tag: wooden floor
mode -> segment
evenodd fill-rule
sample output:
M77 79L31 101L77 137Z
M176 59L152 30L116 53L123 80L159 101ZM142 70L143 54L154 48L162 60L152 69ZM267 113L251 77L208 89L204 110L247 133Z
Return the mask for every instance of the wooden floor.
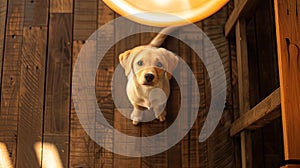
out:
M234 163L234 157L232 141L229 136L229 129L233 118L231 102L231 74L230 70L231 66L229 57L230 45L224 36L223 30L228 14L228 7L226 7L213 16L197 24L210 38L218 50L225 68L228 87L228 95L226 107L222 118L216 130L210 138L202 143L198 143L198 137L210 105L210 84L206 69L190 48L177 40L170 38L165 41L164 46L182 57L189 65L194 73L199 85L201 102L198 117L192 129L179 143L167 151L154 156L138 158L121 156L107 151L92 140L83 129L76 115L72 101L71 92L72 69L81 48L90 35L101 26L119 16L108 8L101 0L0 0L0 88L1 93L0 106L0 141L7 148L11 163L15 167L29 168L40 167L40 163L47 164L46 149L52 149L57 150L63 167L85 168L102 167L191 167L232 168ZM154 121L136 126L132 126L131 122L116 110L112 99L111 82L115 67L118 65L118 54L137 45L146 43L154 36L153 32L131 36L117 43L105 56L98 69L95 89L99 106L110 124L122 132L136 136L149 136L166 129L176 117L180 102L180 90L172 79L172 93L168 105L169 116L166 122L162 123ZM115 32L112 26L112 31L107 33L112 37L120 35L125 32ZM34 149L43 143L42 152ZM187 104L181 108L189 109L193 104ZM200 39L199 46L205 50ZM126 29L134 28L129 24ZM178 33L185 31L181 28Z

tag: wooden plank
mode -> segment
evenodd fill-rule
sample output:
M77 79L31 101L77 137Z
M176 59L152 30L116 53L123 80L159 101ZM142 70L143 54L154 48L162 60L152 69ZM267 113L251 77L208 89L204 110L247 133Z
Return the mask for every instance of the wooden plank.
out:
M20 77L20 61L21 57L23 28L24 6L24 2L16 0L12 0L8 2L7 15L7 19L5 41L5 45L2 66L2 78L1 89L0 122L0 141L6 145L13 167L16 167L17 145L17 134L19 107L19 97L20 89L19 91Z
M177 82L173 77L170 81L170 88L171 90L169 99L167 105L167 111L168 109L166 121L168 126L169 127L175 120L179 112L181 100L180 97L180 90ZM182 164L181 159L181 144L179 141L179 143L175 145L167 151L167 162L168 167L177 167ZM171 37L170 37L165 40L161 47L165 48L173 52L179 56L180 58L179 51L179 42L178 40ZM175 31L171 33L178 36L179 30ZM172 134L172 133L169 129L168 134Z
M68 162L69 144L68 143L69 131L70 98L71 67L72 63L71 61L72 55L72 14L50 14L50 21L48 47L47 72L45 100L44 125L44 142L51 143L57 146L64 167L68 167ZM61 140L53 141L57 136L61 137Z
M141 167L145 168L152 167L168 167L168 154L166 151L161 153L153 155L154 156L142 157L141 160ZM167 122L163 122L163 123L157 120L155 120L150 122L144 123L141 124L142 128L141 129L141 136L145 137L148 136L152 136L157 134L163 131L167 128ZM158 140L159 141L155 144L156 146L157 147L161 146L163 147L167 146L167 138L164 138L168 136L165 134L163 138ZM142 140L142 145L144 149L151 150L151 149L153 146L153 144L148 144L143 141Z
M231 103L229 98L228 103L229 104L232 106L233 116L233 121L237 119L239 116L239 105L238 98L239 100L238 87L238 77L237 58L235 40L236 40L235 37L233 39L233 35L229 35L229 39L231 66L231 73L232 97L232 101ZM241 153L240 138L235 138L233 139L234 151L234 167L241 167Z
M126 118L117 110L115 110L114 115L114 128L128 135L140 137L141 136L140 131L140 125L136 126L133 126L132 121ZM119 55L125 51L133 48L137 46L141 45L140 40L140 34L135 34L124 39L118 42L115 46L115 67L117 67L119 63ZM117 108L131 109L130 105L131 106L126 93L126 89L125 85L127 80L124 72L124 76L120 76L114 83L114 91L118 98L120 104L125 106L119 107L118 104L115 104ZM114 167L124 166L125 167L140 167L141 163L141 158L135 157L137 158L128 157L115 154L114 157ZM117 39L129 30L134 34L138 31L140 27L135 23L128 21L121 21L115 24L115 30L118 28L122 30L114 32ZM126 147L127 139L120 140L122 139L114 139L115 144L114 147L116 147L116 144L121 145L123 142ZM127 149L135 151L137 149ZM126 27L126 30L121 28ZM140 152L139 150L135 152Z
M0 128L0 141L6 144L9 153L14 166L15 168L16 161L17 133L18 117L18 113L19 91L20 59L22 36L19 36L12 40L10 36L6 38L5 51L4 55L5 55L10 57L5 57L3 64L3 68L2 85L1 93Z
M25 12L24 25L27 26L47 26L48 22L48 18L49 0L27 0L25 3Z
M73 13L73 0L50 0L50 12L53 13Z
M187 136L186 135L181 143L182 145L181 151L182 163L182 167L200 167L201 164L205 163L204 160L200 157L200 153L204 153L204 158L208 158L206 150L199 148L208 142L205 142L199 145L199 135L200 131L205 119L206 111L205 106L206 108L205 91L206 91L205 84L205 68L202 62L195 53L190 47L200 48L200 50L204 52L204 45L203 36L197 32L192 31L188 28L180 28L179 36L183 37L184 41L190 42L193 46L188 46L182 43L179 44L179 54L190 66L198 83L199 90L200 96L201 101L200 102L199 116L195 121L194 125L189 132ZM194 110L195 106L199 102L195 102L195 100L186 98L180 98L178 104L180 104L181 100L185 101L187 106L182 107L178 107L177 112L180 108L184 108L184 110ZM187 72L181 73L180 80L183 81L185 80L190 81L191 76L186 74ZM184 88L187 90L180 90L183 92L195 93L195 90L191 89L192 83L186 83L188 88ZM189 120L186 122L190 122L190 117L186 116L183 120ZM197 24L201 29L203 22L198 22Z
M70 155L69 159L70 163L69 163L71 167L95 167L95 148L96 144L94 142L85 131L80 123L78 118L74 106L77 105L72 103L71 113L70 136ZM73 37L73 68L75 63L75 62L80 51L85 42L92 33L96 30L97 26L97 0L82 1L74 0L74 21L73 32L74 30ZM95 110L93 107L91 110Z
M22 36L23 34L24 16L25 5L25 1L11 0L8 4L8 12L6 30L6 35L10 35L11 37Z
M133 126L132 121L126 118L119 111L115 110L114 115L114 128L130 136L133 136L140 137L140 126ZM137 157L131 157L114 154L114 167L118 167L122 166L130 168L137 168L141 167L141 158ZM130 148L129 149L127 139L114 139L114 148L124 146L127 153L131 153L134 152L138 153L142 152L136 149L139 147L135 147L133 143L129 145L134 147ZM140 145L140 142L135 143ZM120 109L123 110L125 109Z
M290 164L286 165L281 167L282 168L299 168L300 166L299 164Z
M227 103L232 106L233 117L233 121L237 119L239 116L239 105L238 98L239 100L238 87L238 76L237 59L236 46L235 42L236 40L235 35L231 34L228 35L230 51L231 66L230 64L231 73L231 77L230 75L231 80L231 84L232 88L231 87L232 95L232 99L228 99L227 101L229 101ZM241 167L241 152L240 139L239 137L237 138L233 138L233 144L234 160L233 158L234 163L233 167ZM233 11L235 2L231 1L228 3L228 7L229 9L228 14L229 14Z
M75 109L76 104L71 103L71 109L70 132L69 159L69 163L70 167L77 167L75 168L84 167L95 167L94 160L94 146L95 146L94 142L85 131L82 126L77 116ZM84 42L80 41L74 41L73 44L73 58L72 56L73 64L73 69L74 67L75 61L76 61L81 48L84 44ZM76 83L71 83L74 84Z
M47 33L47 28L33 27L24 27L23 36L21 67L20 94L18 130L17 161L17 167L21 166L32 167L39 167L41 164L38 163L37 156L41 157L41 153L37 154L36 153L33 147L38 143L42 143L42 132L43 114L44 92L45 68L46 53Z
M264 145L263 146L262 151L263 149L264 159L264 164L268 166L269 167L279 167L283 165L284 161L284 153L283 148L284 150L283 143L283 135L282 131L278 131L278 130L282 130L282 120L280 116L279 118L274 120L269 124L265 125L262 130L262 136L263 136L262 140ZM278 109L280 115L280 109Z
M101 110L102 113L108 122L113 126L114 124L114 103L112 99L112 90L111 86L112 82L112 77L115 70L115 56L116 56L114 47L112 47L105 55L98 69L96 79L97 82L95 84L96 89L95 91L97 96L97 100L99 103L99 107L102 107ZM113 167L114 163L114 154L108 151L96 144L95 145L95 167L99 167L108 168ZM98 23L97 27L100 27L109 22L115 18L115 13L109 8L105 5L103 1L98 1L98 18L97 16ZM106 32L104 36L97 38L101 41L101 38L108 39L114 39L115 37L114 27L112 26L110 31ZM112 147L114 138L112 136L103 142L108 146ZM96 134L107 133L112 133L111 130L105 129L96 129ZM103 48L97 47L97 52L103 50ZM99 43L96 44L99 45Z
M240 114L242 114L246 112L250 109L249 94L249 88L248 63L247 46L246 27L246 25L245 20L240 20L237 25L236 28L236 43L237 57L238 75L239 97Z
M98 0L84 0L86 1L79 0L75 0L74 3L74 32L73 39L76 40L87 40L90 35L97 29L97 4Z
M0 0L0 91L1 93L2 79L2 70L4 54L5 35L7 16L7 0ZM1 102L1 98L0 100Z
M75 168L84 167L95 167L94 156L95 144L93 140L87 134L80 123L75 111L74 105L72 103L71 114L70 138L69 153L69 163L70 167L77 167Z
M249 87L250 97L250 107L252 108L260 102L263 98L260 98L260 83L259 76L260 78L259 71L259 64L262 64L257 60L259 60L258 51L257 52L258 48L257 32L256 27L257 29L256 21L256 17L252 17L248 22L246 27L247 37L247 43L249 59L248 58L249 70L249 79L250 83ZM265 57L265 55L260 55L261 57ZM267 20L264 18L260 19L263 20ZM259 6L258 9L256 10L259 10ZM264 38L262 37L261 37L259 38Z
M239 107L240 115L244 114L246 112L250 109L249 85L249 76L247 48L246 26L246 24L244 18L243 20L239 20L236 25L236 43L237 57L238 77L238 81L239 103ZM241 154L242 168L251 167L252 167L252 155L251 138L251 134L248 132L242 132L241 135Z
M257 1L255 12L252 16L251 26L253 26L251 32L248 31L249 21L247 25L247 34L249 61L250 88L253 87L250 91L250 103L252 108L268 96L279 87L279 78L277 56L275 29L274 0L267 0L265 1ZM251 125L249 129L255 129L252 134L252 142L255 147L253 150L253 167L258 167L261 165L265 165L265 167L281 167L283 160L283 150L282 131L277 130L282 130L281 117L280 118L281 113L279 108L273 112L257 122L253 125ZM250 32L252 34L253 42L249 42L249 37ZM252 78L250 77L252 72Z
M168 154L166 151L152 156L144 157L141 158L141 167L168 167ZM157 134L167 129L167 122L159 122L159 121L155 119L152 121L147 122L141 124L141 136L143 137L152 136ZM155 37L156 33L145 33L141 34L141 45L147 44ZM159 140L159 143L157 143L157 146L161 145L162 146L166 146L167 144L167 138L163 138ZM142 30L147 30L151 31L156 29L157 31L161 29L159 29L152 27L145 26L141 26ZM147 148L147 150L151 150L151 146L153 146L153 144L146 144L143 140L142 143L143 148ZM172 112L167 109L166 108L167 112ZM164 137L167 137L166 133Z
M189 151L189 147L190 131L181 141L181 167L185 168L190 167L190 163L189 156L190 155ZM179 70L179 80L178 82L182 84L180 90L180 92L186 93L190 93L191 91L190 87L191 85L190 80L191 82L191 76L188 72ZM180 42L179 45L179 54L182 59L188 64L192 63L191 62L191 49L188 48L184 43ZM191 109L190 105L191 101L190 97L185 94L181 94L181 104L180 109L188 113L189 113ZM190 116L186 115L181 118L180 119L182 123L189 123L189 117ZM183 37L181 36L185 33L181 33L181 31L187 31L183 29L180 29L179 36ZM181 69L180 65L178 68Z
M268 96L276 89L279 87L278 67L276 46L275 25L273 0L267 0L265 1L258 1L255 11L251 17L252 18L247 19L247 37L249 61L249 70L250 92L250 107L252 108ZM282 148L279 144L283 144L282 139L282 132L277 130L281 130L281 123L278 122L280 114L279 108L261 119L247 128L252 130L252 142L255 147L253 150L253 167L258 167L261 165L265 165L265 167L280 167L283 157Z
M275 0L275 17L276 29L277 41L278 59L279 67L281 100L282 118L283 129L284 145L285 160L300 160L300 137L299 130L297 129L300 125L300 103L300 89L299 85L300 81L300 65L300 58L299 54L300 50L299 48L300 44L300 36L298 32L300 25L300 20L298 12L300 10L299 1L293 1Z
M203 126L199 123L204 123L204 117L200 118L199 116L195 121L194 125L190 131L190 144L189 148L190 152L190 167L194 167L195 168L200 167L200 161L201 163L200 156L201 150L199 150L200 145L199 142L199 134L201 130L201 126ZM192 51L191 56L191 68L198 83L197 83L199 90L200 96L200 100L204 100L206 98L200 93L205 93L205 72L204 70L205 68L203 64L202 60L200 60L196 53ZM195 40L192 47L197 47L201 49L203 52L203 38L204 37L200 36L200 39L189 39L191 40ZM192 109L196 109L195 104L199 103L199 102L194 102L197 100L192 100L191 105L192 103ZM205 108L201 107L201 105L200 106L201 109L198 111L202 114L204 110L205 112ZM197 23L197 24L201 29L202 27L202 22ZM205 104L206 101L200 101L200 103L201 104ZM194 89L193 91L192 89L191 93L195 93Z
M245 16L253 11L253 7L255 6L256 0L241 0L239 2L230 15L225 25L225 36L228 36L232 29L235 25L239 18L245 17Z
M207 41L204 41L204 47L203 45L204 53L204 60L207 62L212 62L213 58L212 58L210 53L216 49L218 53L222 63L225 72L226 80L226 86L227 94L226 101L230 100L231 90L230 71L230 63L229 54L228 41L222 31L226 22L227 16L228 18L227 10L224 8L211 17L203 21L203 29L206 34L210 39L213 45L213 47L207 44ZM229 137L229 132L231 124L231 120L233 117L228 105L227 102L221 118L218 125L212 134L207 141L207 163L208 167L214 167L218 168L227 167L233 167L233 161L234 155L232 142ZM211 101L212 96L211 85L211 80L216 76L208 76L207 71L213 69L211 64L205 66L206 69L204 73L205 88L206 114L213 103ZM219 88L215 90L219 90Z
M255 32L257 40L256 44L256 48L258 60L257 61L259 72L258 76L260 88L260 101L266 97L279 87L279 78L278 71L277 52L276 45L275 28L274 9L272 0L268 0L266 1L261 1L257 3L258 6L256 12L255 20L256 28L256 32ZM260 17L264 16L265 18Z
M255 12L254 17L250 17L246 27L247 37L248 54L249 56L248 60L249 68L249 79L250 85L249 83L250 103L250 108L252 108L259 103L262 99L263 98L260 98L260 85L260 79L259 81L260 75L260 71L258 67L262 63L257 60L259 59L258 52L258 46L257 33L261 33L256 31L256 29L261 27L264 29L266 28L262 26L260 26L255 22L258 22L257 19L263 20L265 23L266 17L260 17L265 15L258 15L259 11L261 10L265 11L266 9L258 5L258 6ZM257 146L256 147L252 149L252 154L256 157L253 157L253 167L258 167L265 164L264 151L263 133L262 129L259 129L252 132L252 142L253 146ZM265 57L269 54L265 54L260 57ZM265 42L264 41L264 45L271 44ZM264 35L263 37L259 37L260 39L264 38ZM258 16L258 18L255 17ZM264 2L266 1L261 1ZM261 48L263 47L262 45ZM272 82L274 81L269 81Z
M276 110L280 107L281 102L280 101L280 89L278 88L266 98L250 110L233 122L230 132L230 136L234 136L242 131L246 129L251 129L255 128L256 129L263 126L273 120L279 117L280 117L280 111Z

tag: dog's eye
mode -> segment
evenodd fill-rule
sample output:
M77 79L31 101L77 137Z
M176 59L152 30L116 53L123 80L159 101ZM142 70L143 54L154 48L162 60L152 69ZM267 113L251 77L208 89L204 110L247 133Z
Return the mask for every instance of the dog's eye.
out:
M142 62L141 60L136 63L140 66L144 65L143 64L143 60Z
M157 65L157 67L163 67L163 64L160 62L158 62Z

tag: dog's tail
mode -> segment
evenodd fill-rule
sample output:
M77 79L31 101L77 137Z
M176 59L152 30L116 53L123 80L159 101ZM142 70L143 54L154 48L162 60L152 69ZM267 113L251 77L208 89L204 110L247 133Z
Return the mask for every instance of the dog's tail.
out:
M170 33L174 31L174 30L178 28L178 26L169 26L171 27L167 27L161 30L152 40L149 44L149 45L153 47L157 47L161 46L164 41Z

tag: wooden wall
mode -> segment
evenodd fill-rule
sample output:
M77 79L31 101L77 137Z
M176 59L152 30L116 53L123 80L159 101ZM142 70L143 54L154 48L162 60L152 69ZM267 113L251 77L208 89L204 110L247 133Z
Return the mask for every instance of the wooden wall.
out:
M266 0L264 1L258 1L255 8L256 12L249 16L247 24L247 29L248 61L249 66L250 106L253 107L269 95L279 87L279 80L278 65L275 26L275 22L274 5L273 0ZM252 141L253 163L254 167L262 166L267 168L270 167L280 167L283 163L283 150L282 127L281 119L279 116L277 119L271 122L264 127L256 130L252 132Z
M273 0L267 0L261 1L240 1L235 7L235 11L240 8L241 14L237 17L236 30L236 50L235 45L231 45L232 76L232 87L234 110L234 117L245 120L240 122L249 124L246 128L242 128L244 136L243 142L239 142L243 135L235 136L235 152L238 159L241 155L241 160L236 159L236 167L242 167L242 162L248 167L253 167L270 168L284 166L283 141L282 124L280 114L280 109L275 109L273 114L263 118L258 119L251 123L251 116L260 116L258 111L262 112L262 109L254 109L263 102L266 97L273 94L279 90L279 80L276 37L275 26L275 21L274 4ZM238 107L241 99L247 108L246 114L242 115L238 114L239 110ZM239 83L241 81L243 94L239 94ZM277 100L280 106L280 96L272 97L272 100ZM270 102L262 106L268 108L272 106ZM240 66L237 65L237 59L240 59ZM259 120L263 120L263 124L259 124ZM233 38L234 36L232 32L229 37ZM239 78L237 74L240 69ZM235 123L234 121L232 128L234 128ZM255 127L255 122L257 122Z
M0 0L0 89L1 93L0 106L0 142L5 144L13 167L37 167L41 164L47 164L47 158L43 150L36 150L35 147L43 145L42 149L47 150L47 144L52 144L57 150L63 167L85 168L102 167L204 167L216 168L233 167L234 153L232 141L229 136L229 129L232 121L231 74L231 66L229 54L229 43L223 34L223 29L228 13L227 6L207 20L197 23L211 39L218 51L225 68L228 87L227 101L223 116L218 126L211 137L203 143L198 143L198 137L210 105L210 84L206 68L191 49L176 39L168 38L163 45L182 57L190 66L194 73L199 85L201 102L198 117L191 131L186 135L182 141L167 151L150 157L133 158L117 155L107 151L92 140L83 129L76 115L71 95L71 87L72 69L81 48L89 36L101 26L119 16L108 8L101 0ZM155 121L137 126L133 126L130 121L123 116L115 109L111 95L111 81L114 69L118 64L118 54L135 46L147 43L156 34L146 33L131 36L117 43L105 56L98 69L95 90L99 105L109 123L119 130L131 135L140 136L152 135L165 129L174 121L179 106L180 96L180 91L174 80L172 80L172 92L168 107L169 114L167 122L161 123ZM113 38L125 32L115 32L112 26L112 31L106 33ZM199 41L199 46L207 53L201 39L194 39ZM191 107L187 103L183 108L187 110ZM129 23L126 29L133 29ZM183 27L177 33L186 31ZM195 37L185 37L191 40Z

